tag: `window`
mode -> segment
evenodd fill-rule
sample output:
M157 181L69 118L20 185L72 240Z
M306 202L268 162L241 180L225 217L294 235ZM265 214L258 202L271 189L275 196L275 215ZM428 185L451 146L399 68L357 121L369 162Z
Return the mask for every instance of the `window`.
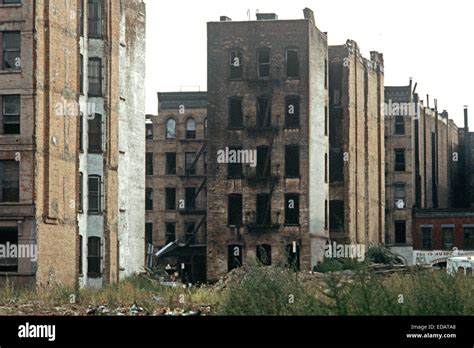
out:
M327 137L328 133L328 108L329 107L325 106L325 120L324 129L324 133Z
M176 210L176 189L174 188L165 188L165 210L172 211Z
M299 194L286 194L285 197L285 225L299 225L299 213L300 215L299 208Z
M270 76L270 49L266 48L262 48L258 50L258 77L261 78L269 78Z
M82 212L83 210L83 174L81 171L79 174L79 211Z
M98 114L93 114L95 115L88 120L88 151L91 153L102 153L102 115Z
M79 148L80 152L83 152L84 146L83 138L84 136L83 131L84 133L84 115L81 111L79 121Z
M153 246L153 223L148 222L146 223L145 224L145 245L149 245L152 244Z
M290 97L286 97L285 106L286 104L286 111L285 124L287 128L299 128L300 126L300 97L298 96L288 96Z
M243 77L243 62L242 51L240 50L235 50L235 49L230 51L229 57L230 61L230 79L242 79Z
M185 175L189 176L192 175L196 175L196 164L195 166L196 153L194 152L186 152L185 155Z
M406 221L395 221L395 244L405 244L406 242Z
M166 162L165 175L176 175L176 153L166 153Z
M257 245L256 250L257 259L261 265L266 266L271 266L272 262L271 251L271 246L266 244L261 244L263 245Z
M185 222L184 225L184 229L186 243L187 243L190 245L195 245L195 234L194 236L195 228L195 223L193 222Z
M166 121L166 139L176 139L176 121L172 118L171 118Z
M442 228L442 236L443 250L452 250L454 246L454 227L450 227L444 226Z
M21 0L0 0L0 4L20 4L21 2Z
M232 194L228 196L228 225L231 226L238 226L236 227L242 226L242 195L238 194Z
M79 32L82 37L84 34L84 0L80 0L79 11Z
M423 227L421 228L422 246L422 250L431 250L432 248L432 227Z
M405 126L404 117L402 116L395 116L395 135L404 135L405 133Z
M5 31L0 33L0 56L2 60L2 70L21 70L21 35L19 31Z
M271 127L272 122L271 117L271 112L272 114L271 107L271 101L269 98L265 97L261 97L257 99L257 123L256 121L257 128L267 128Z
M84 79L84 65L83 67L84 62L84 58L82 54L80 54L80 60L79 73L79 77L80 91L81 95L83 94L84 90L84 83L83 85Z
M300 270L300 247L295 241L294 243L286 245L285 252L286 250L287 260L287 267L296 272Z
M18 228L2 227L0 229L0 245L5 246L10 245L10 248L14 246L18 246ZM0 272L9 272L14 273L18 272L18 257L11 254L3 255L0 258Z
M196 122L194 118L188 118L186 122L186 139L196 139Z
M91 213L99 213L101 210L101 177L99 176L91 175L88 179L88 211Z
M146 140L153 140L153 124L149 123L147 123L146 126Z
M83 237L81 234L79 237L79 275L82 275L83 273Z
M145 197L145 210L147 211L151 211L153 210L154 200L154 195L153 188L146 188Z
M165 225L165 243L166 245L170 243L172 243L176 241L176 223L174 222L167 222Z
M258 194L257 197L257 205L256 203L257 209L257 219L256 224L260 226L267 226L271 225L271 206L270 195L268 194Z
M88 83L89 81L88 90L88 95L94 97L98 97L102 96L102 60L99 58L89 58L88 67Z
M151 176L154 175L153 160L153 153L146 153L146 174L147 176Z
M300 175L300 167L299 163L300 161L299 150L299 146L297 145L287 145L285 148L285 176L289 178L298 178Z
M329 226L328 217L328 208L329 210L328 204L328 200L325 200L325 209L324 226L325 230L328 230Z
M463 249L466 250L474 250L474 226L466 227L466 225L463 229L463 234L464 244Z
M88 276L100 276L101 272L101 239L98 237L88 237Z
M20 171L19 162L12 160L2 160L0 163L0 203L14 203L19 202L20 198L19 181Z
M405 150L403 149L395 149L395 171L398 172L403 172L406 170L405 161Z
M230 116L229 125L230 128L239 128L243 127L243 123L242 102L242 98L238 97L231 97L229 101L229 112Z
M242 255L243 251L243 247L239 245L229 245L228 248L228 270L229 272L233 270L234 269L241 267L243 264L243 259Z
M398 209L403 209L406 207L405 198L405 184L401 183L398 183L394 184L394 190L395 208Z
M237 163L231 163L229 162L227 166L228 170L228 178L231 179L238 179L242 178L243 174L243 167L241 162ZM242 147L230 147L228 152L236 151L237 153L242 150Z
M344 201L339 201L333 200L329 202L330 224L330 229L334 231L344 231L345 227L345 212Z
M196 188L191 188L187 187L189 188L185 188L185 206L186 210L195 210L196 208Z
M324 157L325 158L324 161L324 173L325 183L328 183L328 154L326 153Z
M287 77L290 78L299 78L299 69L300 71L299 62L299 53L297 49L287 49L286 52L286 67Z
M204 138L207 139L208 137L208 120L209 119L205 118L204 123Z
M328 62L326 58L325 60L325 67L324 65L325 78L324 76L325 80L324 81L325 89L329 88L328 87L327 82L328 84Z
M102 19L103 13L102 0L88 0L88 36L92 38L102 38Z
M259 178L272 176L271 175L271 154L270 150L268 146L261 146L257 147L257 161L256 174Z
M21 99L19 95L6 95L0 96L1 106L1 111L0 116L2 120L3 126L3 134L10 135L16 135L20 134L20 125L21 103Z

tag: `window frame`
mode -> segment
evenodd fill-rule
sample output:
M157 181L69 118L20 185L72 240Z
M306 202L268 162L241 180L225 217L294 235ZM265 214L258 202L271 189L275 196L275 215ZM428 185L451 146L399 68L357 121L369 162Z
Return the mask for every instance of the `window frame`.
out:
M88 62L88 96L92 98L98 98L103 97L103 68L102 59L99 57L89 57ZM93 64L97 64L98 72L98 76L91 75L94 70ZM97 88L92 88L95 84Z
M102 212L102 177L99 175L89 175L88 178L88 214L101 214ZM91 189L92 185L91 182L95 180L97 180L97 191L92 191ZM97 209L91 209L91 206L92 198L96 200L97 202Z
M1 58L0 66L0 70L10 72L20 72L22 69L22 54L21 45L22 47L21 31L15 30L5 30L0 32L0 60ZM14 53L19 53L15 56L15 60L19 58L20 66L18 67L10 68L6 66L6 60L5 53ZM6 48L6 37L9 33L13 35L17 34L19 37L19 48Z
M100 237L92 236L88 238L88 250L87 257L88 261L87 270L87 275L90 277L97 277L95 278L101 277L102 273L102 240ZM95 260L96 264L93 262Z

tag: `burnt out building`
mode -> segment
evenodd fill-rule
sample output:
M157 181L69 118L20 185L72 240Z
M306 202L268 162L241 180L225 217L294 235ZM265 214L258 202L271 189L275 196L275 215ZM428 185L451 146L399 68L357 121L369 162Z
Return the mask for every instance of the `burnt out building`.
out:
M208 279L214 280L236 267L253 262L260 262L265 265L284 264L294 269L309 270L323 258L325 245L329 237L328 162L328 59L327 36L316 27L313 12L305 8L303 20L279 20L275 14L259 13L256 21L235 21L223 16L220 22L208 22L208 103L209 132L208 155L209 159L207 237L208 244L207 269Z
M470 131L468 113L468 108L464 107L464 127L459 129L459 147L460 161L459 165L460 167L459 171L460 173L458 190L460 194L456 195L457 200L456 201L459 207L474 209L474 132Z
M156 262L163 267L169 265L179 273L184 283L206 282L206 249L207 237L206 233L207 197L207 93L203 92L170 92L168 93L158 93L158 116L147 116L146 188L146 244L154 246L147 249L149 262Z
M367 248L372 244L378 245L384 243L385 189L384 124L383 110L384 94L384 64L383 55L377 52L371 52L370 60L363 57L356 42L348 40L345 45L329 46L329 134L330 150L329 159L330 201L329 205L330 219L330 239L344 243L364 244Z

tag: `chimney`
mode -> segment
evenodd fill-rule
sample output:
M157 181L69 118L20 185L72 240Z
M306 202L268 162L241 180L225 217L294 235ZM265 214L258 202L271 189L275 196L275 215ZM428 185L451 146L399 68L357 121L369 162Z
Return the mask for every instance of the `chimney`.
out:
M231 22L232 20L232 19L226 16L220 16L220 21L223 22Z
M273 13L257 13L256 16L258 21L269 20L278 20L278 18L277 14Z
M464 108L464 126L466 134L469 132L469 128L468 115L468 108L466 105Z
M313 11L309 8L306 8L303 10L304 14L304 18L310 20L315 26L315 20Z

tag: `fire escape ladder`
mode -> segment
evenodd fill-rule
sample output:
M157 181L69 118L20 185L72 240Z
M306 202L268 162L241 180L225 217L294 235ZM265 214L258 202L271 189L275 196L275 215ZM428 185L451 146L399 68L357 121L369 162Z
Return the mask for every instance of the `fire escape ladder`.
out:
M195 228L193 232L191 237L186 240L185 245L186 247L189 246L191 240L195 240L194 239L199 231L201 227L204 223L206 221L207 215L206 213Z
M205 142L197 154L195 158L193 163L192 163L191 168L193 171L196 167L197 163L199 159L203 154L205 151L207 147L207 142Z

